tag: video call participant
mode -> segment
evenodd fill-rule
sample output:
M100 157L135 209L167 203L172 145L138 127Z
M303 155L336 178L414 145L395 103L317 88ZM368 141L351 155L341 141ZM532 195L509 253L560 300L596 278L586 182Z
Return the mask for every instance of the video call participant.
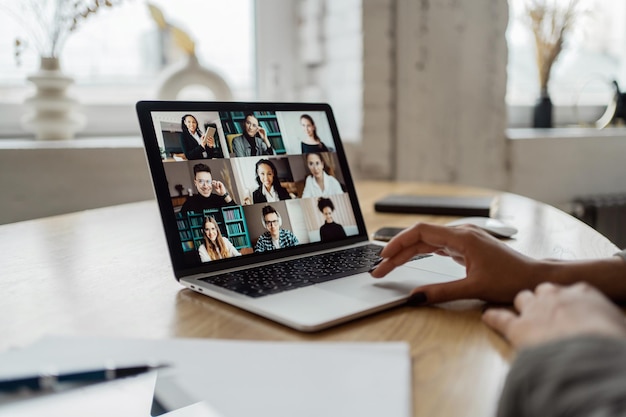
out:
M204 218L202 233L205 242L198 247L198 253L202 262L208 262L214 260L222 259L237 256L241 256L241 254L226 237L222 236L221 232L217 223L213 217L208 216Z
M333 203L330 199L321 197L318 201L318 208L323 215L326 222L320 227L320 238L322 242L338 240L347 237L346 233L342 225L335 223L332 215L335 208Z
M282 228L282 220L280 214L272 206L268 205L262 208L262 222L267 231L262 234L257 240L254 251L257 252L261 252L270 251L276 249L296 246L299 242L296 236L290 231Z
M223 158L222 150L216 146L214 137L203 133L198 127L197 119L192 114L185 114L181 120L181 130L180 143L186 158L189 160L219 158Z
M337 179L328 173L328 169L320 153L310 153L306 155L306 163L310 173L306 178L302 198L317 197L334 195L344 193L341 185Z
M301 142L301 149L302 153L319 152L328 152L329 150L324 143L322 143L317 133L316 126L311 116L307 114L302 114L300 118L300 123L303 128L306 135L307 135L305 140Z
M247 114L243 123L243 134L234 138L232 142L233 153L238 157L272 155L274 151L264 128L259 126L259 120L252 114Z
M273 202L293 198L290 194L280 183L275 165L270 160L262 159L256 163L255 169L256 175L256 180L259 186L252 194L254 203Z
M217 208L225 206L236 206L235 202L226 189L223 183L220 181L213 180L210 168L207 164L200 163L193 166L194 176L194 183L198 193L188 197L181 208L181 213L186 213L192 211L200 214L205 209Z

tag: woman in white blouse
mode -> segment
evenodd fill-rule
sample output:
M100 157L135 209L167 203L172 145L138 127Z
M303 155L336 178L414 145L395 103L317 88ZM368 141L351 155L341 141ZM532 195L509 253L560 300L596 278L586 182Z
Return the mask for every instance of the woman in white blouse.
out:
M337 179L328 173L328 170L320 153L308 153L306 156L306 164L310 172L306 179L304 188L302 198L315 197L326 197L332 195L343 193L343 188Z

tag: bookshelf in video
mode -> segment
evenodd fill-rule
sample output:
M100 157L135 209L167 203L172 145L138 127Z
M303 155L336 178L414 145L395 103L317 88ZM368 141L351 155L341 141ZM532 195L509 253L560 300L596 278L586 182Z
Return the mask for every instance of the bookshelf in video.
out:
M338 160L328 119L324 111L298 112L293 111L221 112L210 111L176 112L152 112L175 219L181 248L189 262L209 262L226 258L322 241L341 239L358 233L356 219L344 185L344 176Z

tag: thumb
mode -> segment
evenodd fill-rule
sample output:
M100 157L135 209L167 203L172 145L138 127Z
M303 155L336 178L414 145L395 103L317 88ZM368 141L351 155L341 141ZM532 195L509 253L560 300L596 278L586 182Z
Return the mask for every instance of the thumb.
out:
M415 288L411 293L407 302L407 304L416 306L417 305L433 304L462 299L474 298L474 293L468 283L467 279L461 279L452 282L440 283L427 285Z
M505 337L509 338L511 326L515 322L517 317L516 314L509 310L503 309L491 308L483 313L482 319L485 324L493 329Z

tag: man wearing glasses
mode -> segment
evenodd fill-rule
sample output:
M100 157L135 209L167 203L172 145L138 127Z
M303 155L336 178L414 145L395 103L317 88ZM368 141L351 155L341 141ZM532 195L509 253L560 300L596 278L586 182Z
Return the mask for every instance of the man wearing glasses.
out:
M200 163L193 166L194 176L194 183L198 193L192 196L188 197L181 207L181 212L184 213L188 212L203 213L203 210L208 209L217 208L225 206L235 206L236 204L224 185L221 181L213 180L209 165Z
M291 231L281 228L282 224L282 220L279 213L272 206L268 205L262 208L262 220L266 231L259 237L255 246L255 252L263 252L281 248L296 246L299 243L297 238Z

